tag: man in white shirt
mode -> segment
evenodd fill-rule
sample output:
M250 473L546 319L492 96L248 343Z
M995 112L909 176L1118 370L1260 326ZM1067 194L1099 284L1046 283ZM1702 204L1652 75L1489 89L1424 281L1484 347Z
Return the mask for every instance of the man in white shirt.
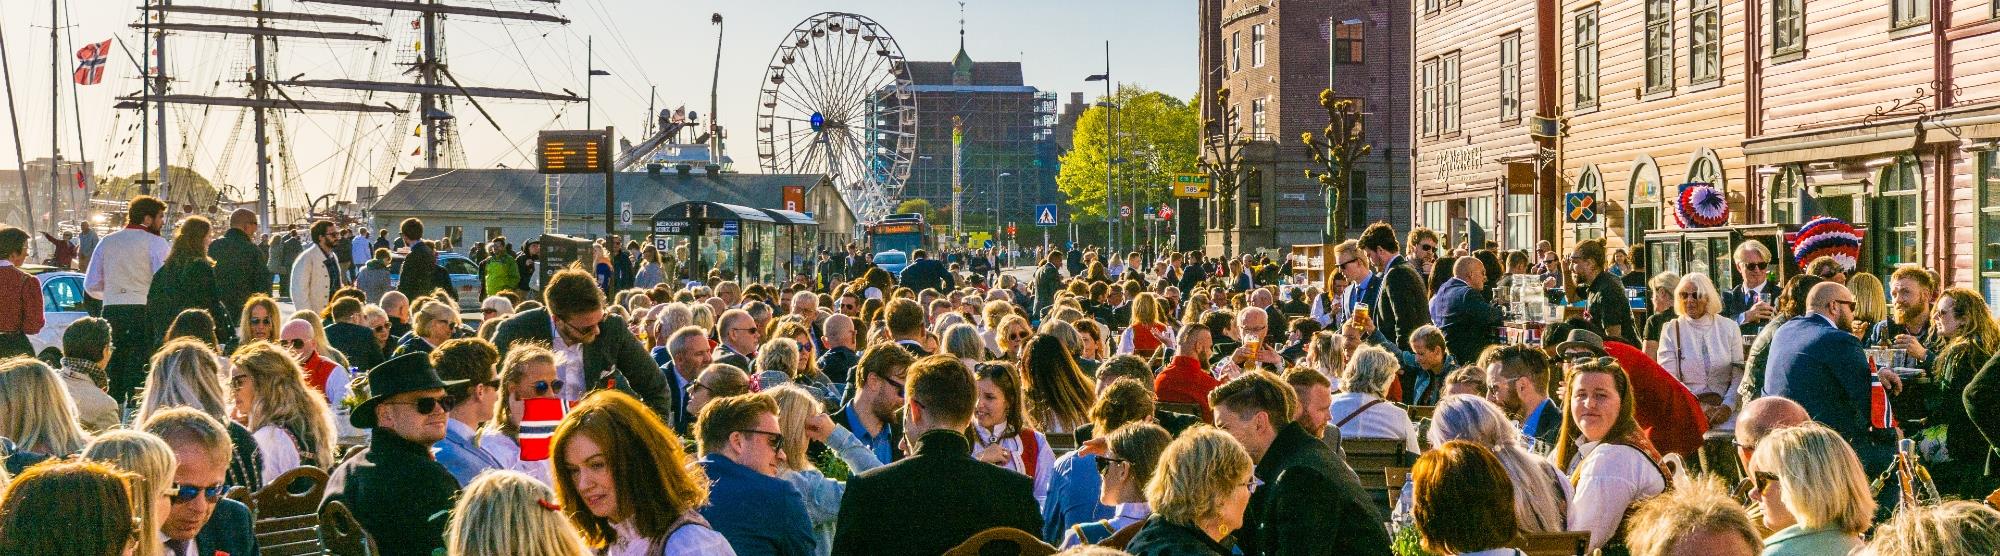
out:
M320 313L330 300L333 292L343 285L342 276L334 250L337 240L332 222L323 221L314 223L310 230L311 246L304 250L292 264L289 291L293 302L298 309Z
M110 395L120 400L128 399L132 391L144 381L146 361L152 354L156 340L152 334L146 303L154 274L163 264L171 246L160 234L163 228L166 205L153 197L141 195L129 202L125 228L101 238L91 256L84 283L87 294L103 301L102 315L112 326L116 348L107 372L111 381Z

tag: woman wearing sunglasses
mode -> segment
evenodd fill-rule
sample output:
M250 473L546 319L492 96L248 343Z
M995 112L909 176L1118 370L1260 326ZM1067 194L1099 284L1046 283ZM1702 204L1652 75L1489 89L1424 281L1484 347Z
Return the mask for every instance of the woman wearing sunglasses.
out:
M279 325L276 321L280 313L280 307L274 299L264 294L256 294L247 300L240 313L240 321L236 329L237 334L233 342L223 348L226 353L233 353L239 347L262 341L276 343L279 339Z
M1230 435L1217 428L1200 426L1187 431L1168 445L1159 458L1158 467L1145 486L1146 499L1154 512L1124 550L1136 556L1197 555L1222 556L1233 552L1222 542L1243 525L1244 517L1255 482L1252 460L1243 446Z
M1736 321L1720 315L1723 305L1720 295L1708 276L1700 272L1691 272L1681 278L1675 289L1675 309L1679 316L1661 330L1658 362L1693 393L1701 404L1713 431L1734 431L1736 409L1740 404L1736 388L1743 375L1742 366L1744 349L1740 327Z
M401 342L395 349L392 357L414 352L428 353L452 337L459 325L457 311L446 304L434 301L424 301L415 314L415 321L410 334L403 338Z
M555 399L565 384L558 377L554 353L545 345L524 343L515 345L500 364L497 379L500 385L500 396L496 403L494 417L473 437L473 443L500 463L500 468L524 473L546 485L553 484L548 460L523 461L520 444L521 420L526 410L527 400L537 398Z
M198 411L226 425L233 448L225 480L227 485L254 488L263 484L261 472L262 458L251 430L229 418L229 401L222 379L234 371L206 345L194 339L171 340L153 355L150 368L134 423L147 423L155 415L172 408L185 407Z
M1070 527L1064 535L1061 547L1067 548L1080 544L1099 544L1109 539L1119 531L1145 520L1152 513L1145 497L1145 488L1153 476L1162 454L1174 438L1163 428L1151 423L1133 423L1116 430L1104 438L1102 451L1093 460L1101 480L1097 503L1117 509L1116 514L1110 519L1081 523Z
M565 514L576 525L591 549L604 556L702 555L734 555L726 538L709 526L698 511L708 503L707 480L692 466L680 442L650 410L628 395L614 390L600 390L584 398L558 426L552 440L555 491Z
M306 384L303 373L285 349L271 343L259 342L241 347L231 359L235 368L229 382L232 392L232 416L252 431L263 460L261 476L267 482L299 466L331 467L336 462L334 446L337 436L331 413L323 395Z
M82 452L83 459L103 462L135 475L129 486L139 532L136 537L139 541L135 549L126 553L132 556L163 556L166 547L160 540L159 532L162 523L166 518L176 491L172 486L176 463L174 451L161 439L149 433L126 429L105 432L92 441Z
M1747 465L1754 484L1753 498L1763 504L1762 525L1775 532L1766 538L1763 554L1771 556L1846 554L1864 545L1860 535L1870 527L1876 507L1872 489L1855 452L1837 432L1817 423L1811 423L1782 429L1760 440Z

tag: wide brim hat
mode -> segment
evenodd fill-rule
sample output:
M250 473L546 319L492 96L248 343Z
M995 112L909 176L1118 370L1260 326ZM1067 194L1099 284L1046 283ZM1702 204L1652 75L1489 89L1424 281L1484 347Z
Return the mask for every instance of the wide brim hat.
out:
M370 397L354 408L349 417L350 424L357 428L365 429L374 428L377 424L375 408L386 399L403 393L447 388L465 383L463 380L443 381L431 365L428 353L414 352L392 358L376 366L367 373Z
M1569 331L1567 339L1556 346L1556 353L1561 353L1571 348L1579 348L1591 350L1599 356L1605 356L1607 352L1604 346L1605 340L1599 335L1588 330L1574 329Z

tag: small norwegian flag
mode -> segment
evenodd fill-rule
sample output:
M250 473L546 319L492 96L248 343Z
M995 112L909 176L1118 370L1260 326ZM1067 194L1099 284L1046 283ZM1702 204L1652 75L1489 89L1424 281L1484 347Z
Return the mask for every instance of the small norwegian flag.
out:
M1879 376L1872 376L1870 384L1870 429L1892 429L1897 427L1898 423L1894 415L1894 411L1889 399L1889 395Z
M79 189L86 189L86 179L84 173L79 171L75 172L76 187Z
M550 458L550 441L554 431L564 416L565 408L563 401L556 398L532 398L524 400L524 408L519 427L520 458L524 461L542 461Z
M94 85L101 82L107 62L111 40L87 45L77 52L78 66L74 74L75 83L79 85Z

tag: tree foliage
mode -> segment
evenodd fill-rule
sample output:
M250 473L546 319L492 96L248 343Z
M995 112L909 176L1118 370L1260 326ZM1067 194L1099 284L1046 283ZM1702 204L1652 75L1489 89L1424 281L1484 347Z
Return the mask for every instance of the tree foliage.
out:
M1168 187L1174 174L1195 172L1197 167L1199 122L1197 108L1193 103L1162 93L1127 84L1119 88L1110 101L1120 107L1114 116L1112 110L1099 106L1090 107L1079 117L1074 131L1072 148L1061 156L1057 186L1067 199L1068 214L1080 222L1103 222L1106 212L1106 184L1107 162L1112 159L1113 144L1106 136L1107 126L1114 123L1116 153L1121 160L1114 174L1121 204L1133 204L1135 214L1142 214L1144 205L1168 201Z
M926 222L937 223L936 215L932 205L927 199L917 198L911 198L904 200L898 204L894 212L897 213L917 213L924 217Z
M176 166L169 166L167 181L171 190L161 199L175 205L184 204L204 208L217 204L221 194L210 180L192 169ZM112 177L97 186L93 192L94 198L110 200L127 200L141 193L140 184L136 183L142 178L154 178L155 174L148 172L122 177ZM155 197L161 197L155 182L152 193Z

